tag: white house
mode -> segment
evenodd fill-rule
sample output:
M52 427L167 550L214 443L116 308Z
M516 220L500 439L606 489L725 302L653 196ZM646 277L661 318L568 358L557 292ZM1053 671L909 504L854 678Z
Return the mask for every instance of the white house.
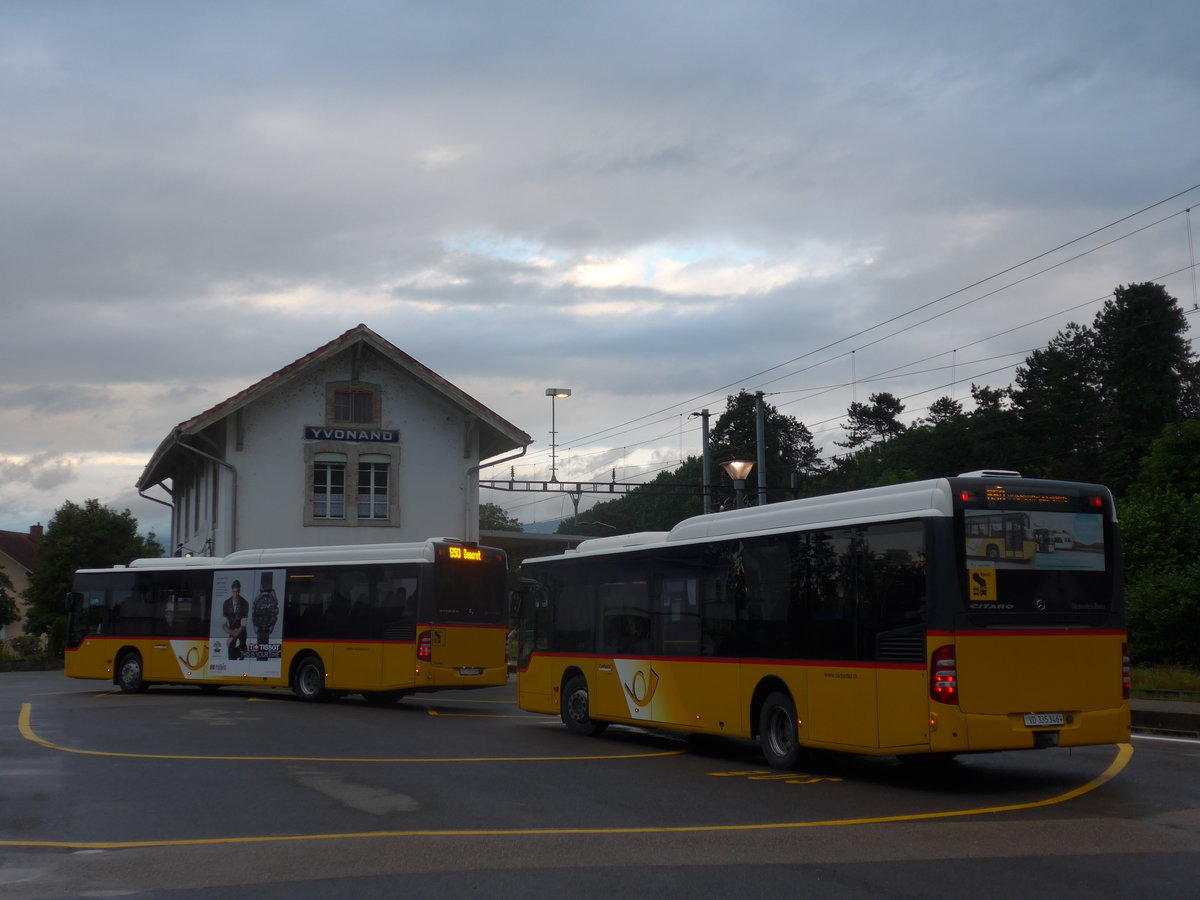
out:
M176 426L159 445L136 485L145 497L172 506L172 538L177 553L223 556L238 549L409 541L441 536L478 540L478 484L481 462L499 463L523 454L532 438L362 324L214 407Z

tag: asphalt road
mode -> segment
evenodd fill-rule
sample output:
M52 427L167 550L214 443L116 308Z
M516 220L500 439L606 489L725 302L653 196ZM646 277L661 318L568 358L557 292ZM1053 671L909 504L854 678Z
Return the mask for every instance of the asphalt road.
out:
M319 705L302 704L284 692L158 688L134 697L54 673L0 674L0 895L7 900L66 897L272 898L325 897L706 897L777 892L826 898L1052 895L1193 897L1200 855L1200 742L1137 738L1133 746L993 754L965 758L936 771L915 770L888 759L818 757L796 774L770 771L753 745L612 727L598 739L571 735L554 719L520 712L512 688L417 696L390 708L370 707L356 697Z

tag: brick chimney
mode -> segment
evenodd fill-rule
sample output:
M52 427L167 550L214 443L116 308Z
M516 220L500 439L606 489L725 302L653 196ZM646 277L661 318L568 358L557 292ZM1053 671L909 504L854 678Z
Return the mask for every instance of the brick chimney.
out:
M44 528L40 523L29 527L29 538L35 543L40 543L44 533Z

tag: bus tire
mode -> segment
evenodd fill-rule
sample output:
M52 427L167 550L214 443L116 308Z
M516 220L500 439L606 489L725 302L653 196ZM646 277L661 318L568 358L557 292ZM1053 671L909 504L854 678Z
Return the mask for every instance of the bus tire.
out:
M137 693L144 692L147 687L143 674L143 662L139 653L135 650L131 650L122 655L117 663L115 683L123 693Z
M787 693L776 691L768 695L761 708L759 723L759 737L760 747L769 766L779 769L793 769L800 760L802 749L799 743L795 704Z
M561 719L568 729L575 733L589 735L599 734L607 727L607 723L596 721L590 718L588 687L586 679L583 675L577 674L568 679L561 693L560 710Z
M325 669L319 656L312 654L303 658L297 665L293 680L293 690L297 697L303 701L312 702L324 700L328 695L325 686Z

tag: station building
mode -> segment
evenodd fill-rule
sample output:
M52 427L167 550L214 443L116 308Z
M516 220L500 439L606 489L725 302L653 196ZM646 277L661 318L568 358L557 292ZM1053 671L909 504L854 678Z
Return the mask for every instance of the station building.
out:
M177 555L223 556L240 549L420 541L432 536L479 540L479 474L482 464L497 464L522 454L532 438L362 324L215 406L177 425L161 442L136 484L143 496L172 507L172 548Z

